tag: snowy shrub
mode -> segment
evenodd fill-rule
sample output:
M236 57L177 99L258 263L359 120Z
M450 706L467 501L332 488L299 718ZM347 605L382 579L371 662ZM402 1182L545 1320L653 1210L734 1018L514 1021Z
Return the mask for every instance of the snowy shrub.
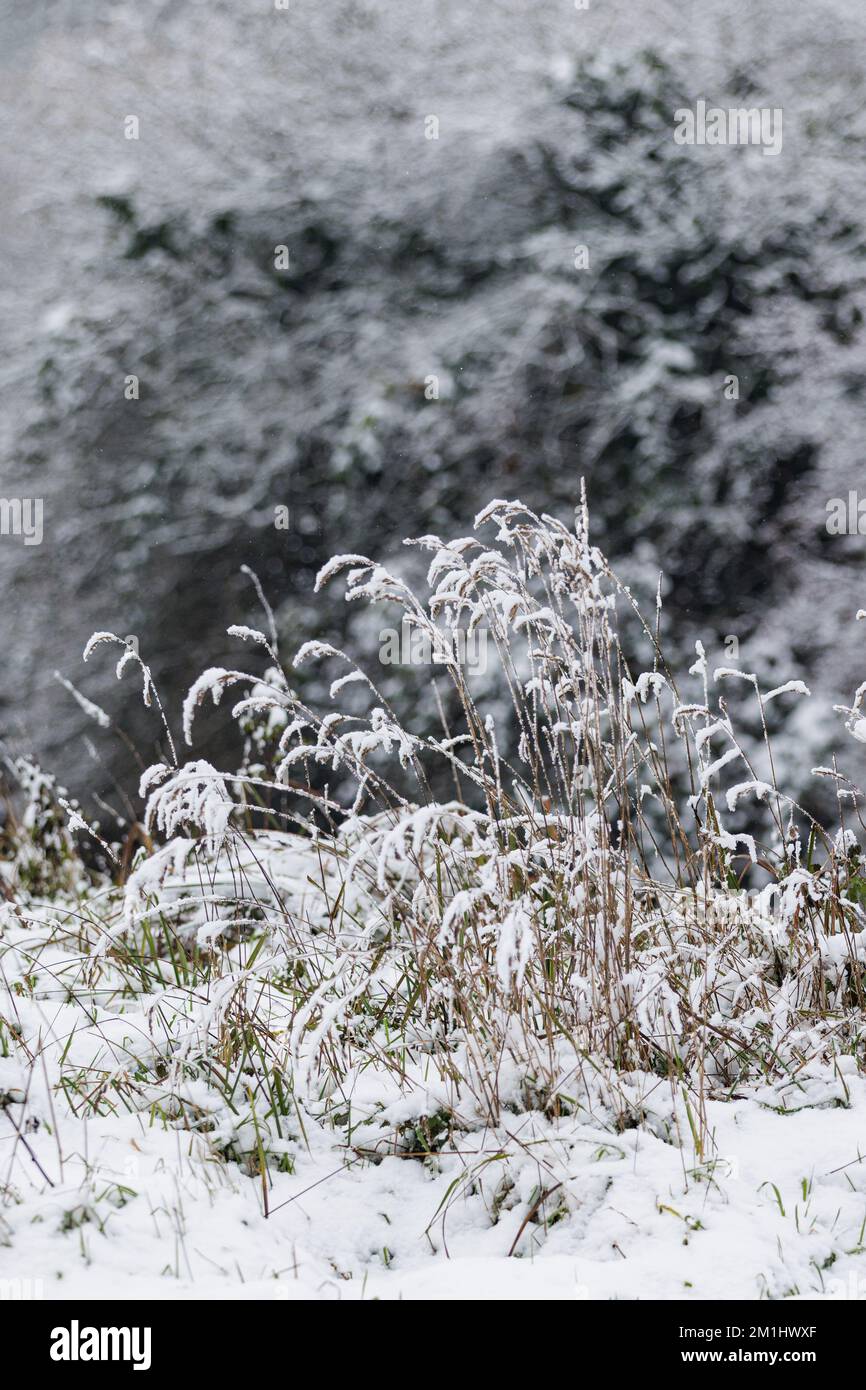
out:
M656 1077L693 1100L697 1131L705 1098L756 1084L782 1084L843 1052L860 1055L866 944L856 791L835 767L815 770L836 786L842 825L827 834L776 785L769 736L760 767L743 751L721 690L739 684L750 690L762 722L771 703L810 698L800 681L763 693L751 673L730 667L711 672L702 648L682 681L665 665L657 640L660 604L650 626L590 540L584 505L572 530L515 502L493 502L477 518L477 535L448 541L427 535L412 543L429 554L429 591L423 599L386 568L358 554L335 557L319 575L319 586L343 581L347 600L391 605L428 636L485 626L513 698L511 712L481 706L456 655L443 666L463 716L435 737L408 728L351 656L325 643L306 643L284 669L270 612L267 634L245 626L228 632L262 652L266 671L210 668L193 684L183 710L183 744L175 742L142 659L143 692L165 719L168 750L193 745L200 703L233 697L232 716L247 733L248 755L238 774L221 773L205 760L170 758L144 771L138 847L103 845L114 874L46 879L39 903L29 891L5 924L4 971L36 1000L47 987L84 1011L94 1050L84 1070L64 1058L59 1081L74 1103L104 1114L119 1102L205 1133L218 1151L256 1172L292 1165L307 1115L342 1130L359 1153L435 1154L457 1134L530 1109L554 1118L604 1104L621 1128L648 1123L640 1078ZM292 669L314 660L331 672L331 710L308 708L292 686ZM619 630L624 615L641 625L645 662L638 671L625 658ZM508 716L519 728L516 758L503 756L497 729ZM430 795L433 772L444 765L454 783L448 801ZM45 862L71 840L55 823ZM858 737L862 689L846 715ZM763 815L763 836L741 828L746 805L752 828ZM67 806L73 830L89 830L79 813ZM114 640L100 632L87 650Z

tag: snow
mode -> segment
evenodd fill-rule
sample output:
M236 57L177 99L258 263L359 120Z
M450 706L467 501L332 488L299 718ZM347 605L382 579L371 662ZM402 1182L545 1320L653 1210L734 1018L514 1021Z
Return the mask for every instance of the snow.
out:
M196 709L200 705L206 694L210 693L214 706L218 705L227 686L247 678L244 673L220 667L212 667L203 671L189 689L183 704L183 722L184 738L187 745L192 746L192 726Z
M269 1137L266 1176L252 1170L253 1132L219 1090L189 1071L202 1032L227 1019L239 990L261 993L276 958L266 943L254 966L240 956L203 994L166 980L143 993L120 996L105 953L78 956L62 933L63 906L33 903L22 912L8 908L0 927L6 992L0 1011L18 1046L0 1059L0 1166L8 1192L0 1211L0 1261L51 1298L340 1300L345 1299L521 1300L834 1298L866 1295L861 1246L866 1200L866 1085L852 1056L810 1062L783 1082L749 1084L705 1102L702 1148L695 1137L684 1093L666 1079L633 1071L588 1087L577 1066L574 1112L560 1117L512 1105L496 1124L480 1120L466 1095L445 1143L415 1139L455 1097L453 1082L432 1065L407 1063L401 1085L388 1068L363 1065L349 1075L338 1100L349 1116L347 1132L319 1100L312 1070L317 1046L341 1000L332 998L312 1029L315 1001L295 1018L290 1044L305 1061L294 1073L296 1103ZM196 841L175 838L136 866L126 887L125 929L148 916L159 893L161 915L194 911L199 942L210 943L243 920L227 909L240 881L250 900L313 905L313 876L339 867L303 837L268 831L234 855L219 853L205 892L193 860ZM405 873L402 841L422 850L437 819L451 831L483 819L455 805L417 810L376 849L380 872ZM216 825L209 804L213 768L200 761L174 774L159 765L144 778L157 805L192 783L192 809L213 838L225 834L221 790ZM500 931L496 956L507 982L525 966L532 925L515 911ZM635 972L636 1012L670 1006L650 995L666 988L660 962L658 978ZM365 913L363 880L349 871L346 932ZM132 1080L173 1057L166 1081L138 1095ZM468 894L455 894L441 927L472 907ZM102 1095L89 1114L72 1077ZM268 1026L277 1038L286 1024L274 996ZM827 939L843 965L849 943L841 936ZM32 992L11 987L26 972L36 983ZM108 913L108 904L98 897L87 912ZM809 886L804 870L789 891ZM498 1082L508 1095L507 1067Z
M852 1056L812 1062L779 1084L752 1084L705 1103L703 1147L696 1141L684 1095L666 1079L634 1071L589 1087L573 1065L574 1113L557 1117L512 1105L496 1124L481 1120L465 1094L445 1143L416 1138L455 1097L454 1083L431 1064L407 1063L400 1084L391 1069L365 1065L352 1071L338 1096L349 1130L316 1098L315 1051L344 995L333 996L313 1027L315 1000L295 1018L289 1045L302 1062L294 1071L295 1106L269 1134L266 1178L249 1166L256 1146L250 1126L220 1092L190 1070L203 1029L218 1030L245 988L262 1000L276 957L268 944L247 964L239 953L207 989L186 990L168 977L143 993L120 996L105 951L78 956L63 933L63 906L34 903L22 912L7 908L0 930L6 993L0 1013L17 1046L0 1060L0 1165L7 1193L0 1211L0 1262L41 1289L44 1298L349 1300L360 1299L693 1300L860 1296L866 1184L866 1085ZM125 929L148 918L158 893L161 917L193 913L200 944L246 922L229 909L239 881L252 902L297 903L314 913L313 876L337 872L337 862L298 836L263 831L245 850L218 856L205 892L193 859L196 841L175 838L136 866L126 887ZM398 835L383 832L376 856L392 875L406 872L402 841L423 849L436 818L455 832L466 809L456 805L409 814ZM507 982L525 966L532 925L515 911L500 931L496 956ZM159 766L145 777L153 799L193 779L196 815L214 769L199 761L177 775ZM653 1022L651 991L666 989L661 961L657 980L635 971L636 1014ZM365 917L363 878L349 870L346 933ZM139 1092L133 1080L164 1063L171 1063L166 1079ZM268 1000L270 1032L279 1039L286 1023L278 996ZM469 895L455 894L441 928L472 906ZM102 1097L88 1114L75 1080ZM827 940L843 965L849 943L841 935ZM98 897L87 912L108 913L108 904ZM26 974L34 991L11 986ZM509 1095L507 1067L497 1083Z
M109 715L99 706L86 698L83 694L76 689L72 683L62 676L59 672L55 672L54 677L73 697L83 711L101 727L106 728L110 726L111 722Z
M41 1281L46 1298L497 1299L643 1299L824 1298L866 1294L866 1273L859 1250L866 1204L864 1129L866 1082L856 1075L816 1077L790 1093L707 1103L707 1123L715 1141L712 1155L695 1154L683 1110L664 1081L647 1078L639 1096L653 1123L621 1131L601 1116L581 1115L554 1123L535 1113L516 1114L502 1130L467 1136L453 1151L426 1161L389 1155L385 1138L377 1162L348 1156L322 1128L307 1123L306 1141L292 1140L295 1173L269 1172L268 1216L264 1215L261 1182L215 1156L208 1139L148 1115L117 1113L83 1120L61 1112L50 1134L51 1111L37 1070L24 1105L25 1080L7 1058L0 1062L0 1089L7 1099L0 1155L12 1173L17 1201L0 1213L7 1260L18 1277ZM565 1198L568 1212L548 1226L526 1219L541 1189L551 1189L550 1215ZM498 1192L506 1173L512 1185L494 1220ZM31 1158L13 1132L24 1120ZM125 1029L138 1042L132 1018Z

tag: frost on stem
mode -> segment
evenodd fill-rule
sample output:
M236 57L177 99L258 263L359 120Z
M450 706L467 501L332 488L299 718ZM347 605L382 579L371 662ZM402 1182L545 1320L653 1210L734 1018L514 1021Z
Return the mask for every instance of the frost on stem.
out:
M149 709L154 700L167 738L173 761L177 764L177 756L171 731L160 699L153 682L150 668L145 663L134 646L124 638L108 631L100 631L91 635L83 651L83 661L87 661L97 646L108 643L116 643L123 647L124 651L116 666L116 678L120 680L128 664L132 662L137 663L142 675L142 700Z
M294 662L348 663L350 671L324 682L333 702L352 686L353 706L319 711L299 698L277 662L258 674L212 666L194 682L183 705L186 742L199 704L240 686L231 715L254 741L260 764L229 777L201 758L180 767L158 762L141 777L145 829L161 842L134 862L124 893L122 932L134 933L156 914L203 949L259 932L249 971L232 957L196 1031L186 1028L185 1056L197 1036L202 1053L246 989L267 1003L266 1042L280 1038L278 1065L311 1105L345 1089L366 1065L393 1067L400 1087L414 1064L438 1067L454 1104L492 1118L512 1104L564 1104L586 1059L620 1074L694 1076L719 1089L826 1053L840 1036L854 1037L866 940L857 843L846 825L828 834L779 790L764 711L777 701L810 697L800 681L761 691L757 673L710 667L701 643L689 672L672 671L638 606L589 539L586 508L578 508L575 527L501 499L478 515L478 533L449 540L428 534L409 543L430 553L425 592L362 555L339 555L319 572L318 587L343 575L347 600L398 605L412 625L428 632L485 625L497 657L496 680L478 697L458 660L442 665L451 689L449 726L437 734L419 728L384 698L347 653L326 642L305 642ZM762 731L763 743L740 737L737 693ZM229 629L275 658L276 642L253 627ZM864 686L845 715L859 737ZM834 767L815 774L833 777L855 804L858 793ZM86 652L118 638L99 632Z

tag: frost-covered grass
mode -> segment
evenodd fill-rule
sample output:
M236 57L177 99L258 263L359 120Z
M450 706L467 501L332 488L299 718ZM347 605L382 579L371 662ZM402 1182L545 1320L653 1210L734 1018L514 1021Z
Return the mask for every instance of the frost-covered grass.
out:
M702 648L682 678L664 665L659 604L647 623L591 542L583 507L572 531L515 503L493 502L478 519L476 536L448 542L427 535L430 593L422 600L394 574L359 555L330 561L319 584L345 576L347 599L395 606L430 637L485 626L500 676L487 708L454 655L437 668L443 732L420 733L378 694L375 677L326 643L306 644L293 660L332 664L331 710L314 712L295 693L266 602L266 630L228 629L260 654L253 670L209 668L189 691L177 740L142 659L113 633L96 633L85 655L120 642L119 674L134 666L164 731L166 758L142 775L143 819L122 845L109 845L33 766L18 767L22 793L4 831L0 968L0 1233L10 1270L62 1293L275 1293L279 1296L778 1296L820 1293L857 1266L866 1220L857 1130L863 1102L864 879L860 870L858 793L836 767L818 770L837 786L840 825L822 829L778 787L765 714L771 701L810 698L801 682L764 692L749 672L709 670ZM198 706L231 690L247 747L241 768L230 775L177 751L194 743ZM765 738L760 763L745 750L722 690L744 690ZM93 836L111 869L87 869L74 837ZM844 716L851 735L862 737L861 690Z

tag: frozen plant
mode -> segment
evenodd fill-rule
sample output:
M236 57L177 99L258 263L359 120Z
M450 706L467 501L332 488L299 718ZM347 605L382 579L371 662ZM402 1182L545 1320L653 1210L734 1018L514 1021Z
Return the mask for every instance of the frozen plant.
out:
M363 555L336 556L319 574L319 585L343 582L347 600L384 606L425 636L484 628L511 702L479 696L455 642L435 675L443 730L421 733L392 706L351 653L309 641L284 666L275 622L228 629L255 657L238 667L209 667L188 691L178 740L142 657L102 631L87 649L120 643L119 675L137 665L145 698L162 721L165 757L141 776L142 817L121 846L98 841L97 867L85 872L75 837L101 834L61 797L8 828L0 959L15 1007L0 1016L0 1044L21 1059L16 1097L41 1056L76 1115L125 1110L195 1131L215 1154L261 1179L265 1211L274 1169L290 1173L311 1132L326 1129L360 1161L395 1152L436 1165L470 1133L488 1131L511 1152L510 1116L534 1112L544 1126L591 1120L613 1131L636 1125L710 1155L706 1102L751 1088L799 1088L838 1070L840 1093L861 1061L866 950L859 794L835 765L814 770L835 787L841 824L825 830L779 788L765 711L776 702L811 698L800 681L762 691L754 674L731 666L711 671L703 647L680 679L660 652L661 601L650 625L591 540L584 504L571 527L513 501L486 506L471 537L415 539L430 558L426 594ZM247 747L240 769L225 773L194 750L201 702L229 706ZM315 711L296 692L293 670L313 660L330 674L330 708ZM743 691L765 733L760 761L738 737L730 690ZM33 877L34 832L43 822L64 874ZM841 712L858 738L862 692Z

